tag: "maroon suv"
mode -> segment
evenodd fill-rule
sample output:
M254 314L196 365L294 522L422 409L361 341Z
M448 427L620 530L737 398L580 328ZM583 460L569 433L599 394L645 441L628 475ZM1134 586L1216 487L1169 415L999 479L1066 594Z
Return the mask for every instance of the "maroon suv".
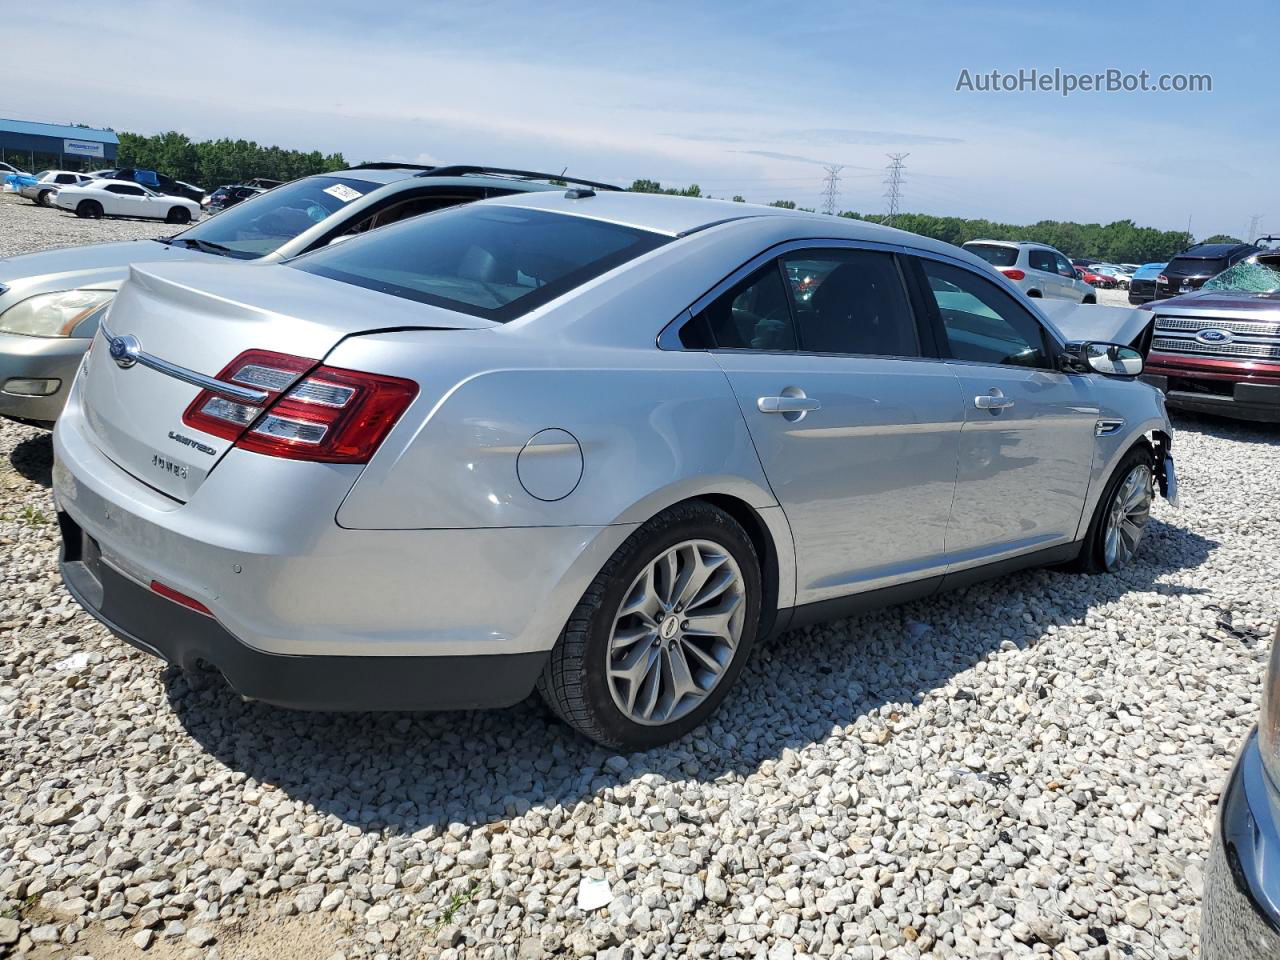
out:
M1280 422L1280 251L1260 251L1208 281L1197 291L1143 305L1154 313L1151 345L1143 378L1164 390L1169 406L1251 420Z

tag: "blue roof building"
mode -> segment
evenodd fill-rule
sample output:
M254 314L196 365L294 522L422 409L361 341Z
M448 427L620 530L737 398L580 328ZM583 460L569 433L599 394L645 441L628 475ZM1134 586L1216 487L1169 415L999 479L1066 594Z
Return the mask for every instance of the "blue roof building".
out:
M0 160L33 172L41 168L80 169L93 169L115 166L119 141L117 135L110 130L18 120L0 119Z

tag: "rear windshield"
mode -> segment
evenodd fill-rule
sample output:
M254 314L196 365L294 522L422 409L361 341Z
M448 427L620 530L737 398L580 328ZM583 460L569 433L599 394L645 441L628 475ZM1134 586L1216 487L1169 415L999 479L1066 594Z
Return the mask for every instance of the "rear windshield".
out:
M381 185L354 178L323 176L313 176L297 180L245 201L213 216L179 235L179 241L198 241L206 245L217 245L210 251L247 259L258 258L274 251L282 245Z
M1175 257L1168 265L1165 272L1185 276L1215 275L1227 267L1227 259L1221 258Z
M290 263L298 269L373 290L505 323L668 241L670 237L634 228L570 215L502 206L464 205L413 218L302 257Z
M1017 248L999 245L968 243L962 248L981 258L990 264L997 267L1008 267L1016 264L1019 252Z

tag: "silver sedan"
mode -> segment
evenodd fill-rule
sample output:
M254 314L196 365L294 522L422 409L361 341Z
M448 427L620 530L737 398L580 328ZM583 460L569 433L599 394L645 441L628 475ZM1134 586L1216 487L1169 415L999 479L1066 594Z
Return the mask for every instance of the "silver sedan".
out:
M1154 490L1176 495L1169 424L1159 392L1137 380L1143 359L1128 346L1066 342L1052 323L981 260L940 242L860 222L724 202L583 190L511 196L416 218L284 264L257 268L189 263L135 266L99 330L55 433L55 488L64 540L64 577L74 595L124 639L175 664L211 663L245 696L308 709L431 709L510 705L537 690L566 722L610 748L647 748L691 731L722 702L761 635L875 606L918 598L1018 568L1054 562L1092 573L1120 568L1139 549Z

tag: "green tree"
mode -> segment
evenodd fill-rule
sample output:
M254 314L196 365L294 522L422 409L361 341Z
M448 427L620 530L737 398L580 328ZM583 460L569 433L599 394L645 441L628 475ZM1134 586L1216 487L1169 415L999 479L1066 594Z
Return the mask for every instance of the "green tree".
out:
M1224 234L1216 234L1199 242L1203 243L1223 243L1238 244L1243 242L1238 238Z
M770 203L769 206L787 209L796 209L796 205L794 201L786 200L777 200Z
M239 182L259 177L285 181L346 167L347 163L340 153L325 155L318 151L303 152L274 146L264 147L252 141L223 139L195 143L179 131L168 132L147 136L126 132L119 133L118 162L120 166L153 169L172 177L211 189L222 184Z

